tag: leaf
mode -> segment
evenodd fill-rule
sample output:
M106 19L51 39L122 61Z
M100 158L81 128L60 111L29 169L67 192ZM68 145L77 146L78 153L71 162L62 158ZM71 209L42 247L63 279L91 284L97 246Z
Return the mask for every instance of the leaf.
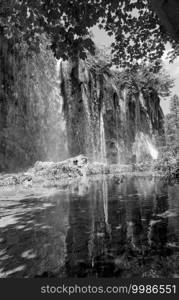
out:
M161 57L164 51L166 42L169 41L176 48L176 43L172 38L168 36L164 28L159 23L158 19L151 9L148 0L137 0L133 1L127 0L94 0L60 0L50 0L32 1L34 0L14 1L14 5L11 5L12 0L2 1L3 18L0 21L0 25L3 29L7 38L11 40L15 37L23 42L30 35L32 39L30 43L34 44L36 33L46 34L53 44L53 49L55 56L58 51L58 46L59 42L63 43L63 50L66 56L71 57L77 50L72 48L76 39L75 33L80 38L85 39L90 36L90 30L95 24L100 29L104 29L110 37L114 36L115 41L112 45L112 52L115 53L115 61L122 66L133 64L138 60L146 60L153 61ZM83 51L87 48L92 54L93 50L92 44L88 44L82 43L80 50L83 56ZM170 60L175 59L179 53L179 49L170 55Z

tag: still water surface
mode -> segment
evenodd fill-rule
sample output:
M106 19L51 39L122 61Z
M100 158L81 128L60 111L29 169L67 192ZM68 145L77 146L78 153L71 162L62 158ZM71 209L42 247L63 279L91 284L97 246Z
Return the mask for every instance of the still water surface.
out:
M117 178L107 179L103 178L75 185L70 191L55 191L47 196L32 194L1 195L0 200L0 277L84 277L88 276L103 277L132 277L136 276L145 277L179 277L179 184L168 185L162 181L148 178L131 177L125 178L121 184Z

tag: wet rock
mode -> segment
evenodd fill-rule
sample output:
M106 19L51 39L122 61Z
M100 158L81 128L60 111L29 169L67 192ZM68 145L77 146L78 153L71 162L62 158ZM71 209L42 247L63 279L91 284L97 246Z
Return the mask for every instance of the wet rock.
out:
M10 174L10 176L3 178L0 179L0 186L4 186L15 185L20 184L20 180L18 176L13 175L12 177Z
M101 174L108 174L110 173L110 169L108 165L107 167L107 165L102 163L99 163L95 162L97 163L88 164L86 170L86 174L87 176Z
M28 183L32 182L32 175L28 174L25 174L21 175L19 179L21 184Z
M115 183L116 184L120 184L124 181L125 177L125 175L123 174L121 175L117 175L113 176L113 180Z
M132 172L132 165L125 165L113 164L111 165L110 166L110 173L114 174L117 173L125 173Z

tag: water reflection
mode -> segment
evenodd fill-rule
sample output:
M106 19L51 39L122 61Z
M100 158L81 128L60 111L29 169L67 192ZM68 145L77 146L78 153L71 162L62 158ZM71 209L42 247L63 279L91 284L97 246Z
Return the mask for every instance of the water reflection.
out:
M84 277L88 276L105 277L113 276L120 277L131 277L135 276L150 277L179 277L179 271L179 185L167 186L164 182L148 178L128 177L121 184L116 177L111 179L101 178L75 186L65 193L60 192L49 197L24 199L14 205L3 207L3 217L7 217L11 213L15 221L6 226L0 226L1 235L0 244L0 277L48 277L52 276L57 277L63 276L70 277Z

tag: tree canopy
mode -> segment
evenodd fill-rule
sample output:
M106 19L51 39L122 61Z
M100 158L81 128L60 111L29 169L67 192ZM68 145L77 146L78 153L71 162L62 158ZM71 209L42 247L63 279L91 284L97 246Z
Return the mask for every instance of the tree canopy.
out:
M131 77L135 83L136 83L138 91L142 91L144 94L147 93L154 91L160 96L163 98L170 96L171 90L174 84L174 82L170 75L169 75L163 67L161 63L161 65L159 64L156 68L156 65L151 63L152 64L144 65L146 64L140 65L140 66L136 72L132 68L132 73L130 69L129 69L127 73L128 74L127 79L129 83ZM123 72L126 73L126 71Z
M111 37L113 34L115 40L112 44L112 48L113 62L123 67L133 64L140 60L154 61L162 56L165 49L165 44L168 41L175 45L175 41L168 35L155 13L152 9L149 0L36 0L1 0L0 28L2 33L7 39L12 40L17 49L23 42L27 43L28 49L37 51L39 46L39 36L44 32L51 42L51 47L56 57L66 59L77 54L83 59L86 58L86 50L93 54L95 49L95 46L90 34L91 29L95 24L104 29Z

